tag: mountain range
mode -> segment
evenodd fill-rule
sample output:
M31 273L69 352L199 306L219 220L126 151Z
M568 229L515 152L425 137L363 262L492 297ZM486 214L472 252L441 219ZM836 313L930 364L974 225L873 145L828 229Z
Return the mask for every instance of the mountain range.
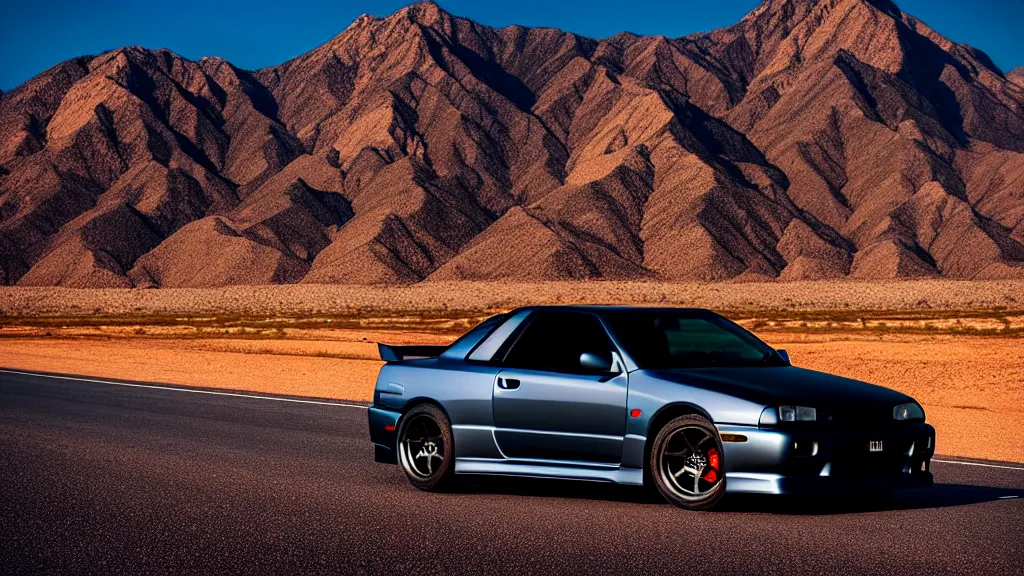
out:
M968 279L1024 278L1024 69L1003 73L982 51L948 40L888 0L766 0L734 26L677 38L624 33L598 40L550 28L492 28L449 14L434 3L416 3L385 18L362 16L326 44L280 65L249 72L217 57L191 61L168 51L129 47L63 62L0 97L0 284L88 287L186 287L282 283L406 283L441 280L568 280L583 279L720 280L889 279L941 276Z

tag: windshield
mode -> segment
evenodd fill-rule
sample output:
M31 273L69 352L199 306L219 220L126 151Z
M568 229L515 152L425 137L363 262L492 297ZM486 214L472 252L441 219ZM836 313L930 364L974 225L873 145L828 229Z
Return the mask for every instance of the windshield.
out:
M637 309L606 313L611 329L620 343L641 369L665 369L716 366L771 366L783 364L771 348L749 332L732 322L711 312L689 310Z

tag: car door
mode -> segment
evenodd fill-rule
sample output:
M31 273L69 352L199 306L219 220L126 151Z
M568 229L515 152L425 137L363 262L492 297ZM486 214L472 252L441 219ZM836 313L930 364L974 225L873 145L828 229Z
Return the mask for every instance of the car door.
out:
M620 463L626 418L627 376L620 366L618 373L588 369L581 366L580 355L586 352L612 358L615 349L599 319L591 313L540 310L534 313L505 354L493 386L492 403L496 443L506 458L549 460L612 464Z

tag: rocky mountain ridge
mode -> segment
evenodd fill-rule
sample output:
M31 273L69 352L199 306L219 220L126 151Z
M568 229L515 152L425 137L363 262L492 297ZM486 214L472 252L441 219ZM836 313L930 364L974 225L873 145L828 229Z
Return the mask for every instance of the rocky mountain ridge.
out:
M1005 75L979 50L951 42L886 0L767 0L733 27L673 39L620 34L600 41L546 28L491 28L449 14L433 3L417 3L385 18L361 17L328 43L279 66L246 72L217 57L190 61L169 51L131 47L63 62L0 98L0 283L92 287L167 287L281 283L394 283L462 279L556 280L575 279L749 280L1024 277L1024 83L1018 70Z

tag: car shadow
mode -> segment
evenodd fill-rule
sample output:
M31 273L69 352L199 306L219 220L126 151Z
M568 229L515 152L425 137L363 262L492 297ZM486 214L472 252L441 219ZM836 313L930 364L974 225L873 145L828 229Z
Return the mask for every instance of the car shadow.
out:
M789 515L829 515L941 508L971 505L1007 499L1024 498L1024 490L972 485L938 483L930 487L894 491L889 495L866 494L815 495L811 496L773 496L738 494L731 495L723 501L722 512L756 512Z
M1024 498L1024 490L961 484L936 484L930 487L895 491L886 496L863 494L819 495L810 496L729 494L715 510L722 513L736 512L793 515L828 515L940 508L970 505L1006 499ZM668 505L660 496L645 488L597 482L491 476L463 477L452 491L465 494L493 494L556 498L596 500L657 505Z
M457 484L450 491L465 494L487 494L594 500L642 503L665 503L658 496L641 487L619 485L608 482L508 476L468 475L457 477Z

